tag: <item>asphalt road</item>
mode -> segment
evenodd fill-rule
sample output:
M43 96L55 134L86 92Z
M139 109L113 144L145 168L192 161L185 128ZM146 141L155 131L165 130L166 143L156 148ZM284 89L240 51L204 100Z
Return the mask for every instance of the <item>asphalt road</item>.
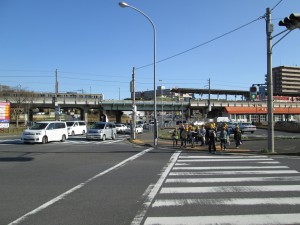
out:
M126 224L201 224L226 222L228 224L254 224L262 224L272 218L275 224L300 223L300 175L300 158L296 156L268 156L252 154L224 154L210 155L206 152L183 151L163 147L156 149L129 144L120 137L116 141L109 140L102 142L87 142L83 137L74 137L64 143L58 142L46 144L25 145L17 140L0 140L0 224L84 225L91 224L117 225Z

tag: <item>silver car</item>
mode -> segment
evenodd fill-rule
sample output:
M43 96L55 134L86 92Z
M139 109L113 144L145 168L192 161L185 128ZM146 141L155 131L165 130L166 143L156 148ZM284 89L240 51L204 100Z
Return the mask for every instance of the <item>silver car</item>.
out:
M115 139L117 136L117 130L115 124L110 122L97 122L93 124L92 124L90 128L90 129L87 130L86 137L87 140L100 140L104 141L107 139Z
M243 122L239 124L240 129L242 133L249 132L254 133L256 130L256 126L254 125L250 122Z

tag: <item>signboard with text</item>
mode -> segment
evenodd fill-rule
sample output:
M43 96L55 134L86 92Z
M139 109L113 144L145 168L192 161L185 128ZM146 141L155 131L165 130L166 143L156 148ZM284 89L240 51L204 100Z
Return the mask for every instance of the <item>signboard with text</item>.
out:
M10 103L8 102L0 102L0 128L9 128L10 118Z

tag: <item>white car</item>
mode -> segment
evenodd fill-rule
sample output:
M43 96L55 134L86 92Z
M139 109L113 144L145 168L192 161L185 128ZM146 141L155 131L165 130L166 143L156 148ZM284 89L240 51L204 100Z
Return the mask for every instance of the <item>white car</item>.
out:
M66 122L68 129L68 134L73 136L78 135L84 135L86 133L87 129L87 127L85 121L66 121Z
M117 134L118 133L125 133L125 132L127 128L127 126L123 124L119 123L114 124L116 125Z
M143 127L141 126L136 126L136 134L142 134L143 132ZM125 131L126 134L131 134L131 129L132 128L128 127L127 128Z
M28 129L27 129L22 133L21 140L25 143L41 143L45 144L51 141L59 141L63 142L67 140L68 138L68 132L66 122L58 121L43 121L39 122L36 122L33 126Z

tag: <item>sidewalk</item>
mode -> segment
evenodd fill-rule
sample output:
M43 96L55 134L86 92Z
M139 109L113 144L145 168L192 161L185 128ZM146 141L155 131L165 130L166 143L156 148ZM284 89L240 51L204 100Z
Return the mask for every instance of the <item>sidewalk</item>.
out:
M200 146L200 144L195 144L194 148L191 147L191 144L187 144L187 146L185 149L184 147L180 148L180 140L178 140L178 146L173 147L173 141L171 140L158 138L158 147L161 148L168 148L186 150L198 152L208 152L208 145ZM131 140L132 143L139 145L145 146L149 146L153 147L154 145L154 136L152 132L146 132L142 134L139 134L136 136L136 140ZM217 152L236 153L253 153L253 152L257 153L259 152L245 148L244 149L242 144L239 149L236 149L234 143L232 143L227 147L226 151L221 151L220 146L220 142L216 143Z

